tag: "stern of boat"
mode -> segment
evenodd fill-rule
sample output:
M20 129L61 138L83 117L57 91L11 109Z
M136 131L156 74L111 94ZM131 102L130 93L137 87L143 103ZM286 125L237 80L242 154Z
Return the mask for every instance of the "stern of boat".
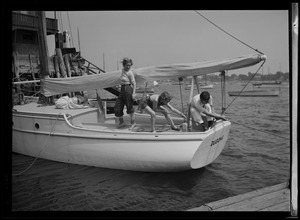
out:
M229 121L219 121L215 126L208 131L206 131L210 133L207 136L199 146L197 150L194 154L192 159L190 163L191 168L196 169L203 167L213 162L220 154L224 148L227 141L228 135L230 130L231 124Z

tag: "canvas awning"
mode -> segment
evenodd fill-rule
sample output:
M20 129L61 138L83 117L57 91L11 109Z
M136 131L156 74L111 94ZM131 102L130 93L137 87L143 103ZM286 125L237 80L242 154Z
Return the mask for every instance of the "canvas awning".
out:
M180 77L197 76L218 72L238 69L252 66L262 61L266 60L266 55L254 54L230 59L226 59L218 60L189 63L172 64L168 65L153 66L134 69L132 70L135 75L137 83L141 83L145 81L151 81L165 79L176 79ZM71 92L80 91L87 91L95 89L100 89L107 88L119 85L120 83L119 79L121 75L121 70L98 74L66 78L53 78L41 79L42 89L41 93L48 97L49 96Z

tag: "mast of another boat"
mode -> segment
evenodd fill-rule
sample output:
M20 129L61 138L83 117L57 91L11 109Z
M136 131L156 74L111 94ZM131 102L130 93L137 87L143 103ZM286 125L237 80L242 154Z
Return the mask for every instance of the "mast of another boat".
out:
M40 69L40 78L42 79L49 78L49 55L47 41L46 18L45 11L37 11L38 23L38 39L39 51ZM46 97L42 94L40 94L38 103L43 104L50 105L48 104L53 104L53 97ZM40 86L40 90L43 90L43 84L41 81Z
M105 54L103 52L103 69L105 72Z
M79 30L78 26L77 28L78 40L79 54L80 56L81 54L80 41Z

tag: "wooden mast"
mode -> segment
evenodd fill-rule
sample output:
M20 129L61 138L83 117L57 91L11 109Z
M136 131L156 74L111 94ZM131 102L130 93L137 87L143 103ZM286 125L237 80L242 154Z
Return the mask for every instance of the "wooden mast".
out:
M37 11L38 23L38 32L37 30L39 49L40 71L40 78L42 79L49 78L49 57L47 41L46 24L46 19L45 12L43 11ZM53 97L46 98L45 96L41 94L38 103L42 104L49 105L53 104ZM43 85L41 81L40 86L40 90L43 90Z
M103 69L105 72L105 54L103 52Z
M49 61L48 59L49 55L48 51L47 40L46 35L47 37L46 30L46 21L45 12L43 11L37 11L38 19L38 33L39 51L39 57L41 65L41 72L40 74L42 79L49 77Z
M79 54L81 55L80 41L79 30L78 26L77 28L78 40Z

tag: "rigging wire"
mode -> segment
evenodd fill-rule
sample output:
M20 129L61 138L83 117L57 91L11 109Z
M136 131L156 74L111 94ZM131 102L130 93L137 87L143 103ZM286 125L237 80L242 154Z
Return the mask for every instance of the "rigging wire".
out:
M41 150L40 150L38 154L35 158L33 162L24 170L18 173L14 174L11 175L13 176L18 176L24 173L30 169L34 164L39 157L39 156L44 149L48 140L49 136L50 137L54 127L55 127L56 122L61 114L60 112L57 116L57 117L52 127L50 132L47 137L43 145Z
M238 97L239 97L242 92L245 88L252 80L260 69L264 65L265 61L261 64L261 65L256 72L246 84L240 92L231 102L225 109L222 109L222 114L226 113L225 112L229 107L236 99ZM289 140L289 138L278 135L273 134L264 130L259 129L242 124L234 121L230 119L230 121L234 123L251 129L255 130L271 135L285 139ZM226 88L225 87L224 84L222 87L222 82L221 83L221 90L224 92L226 92L222 90ZM223 96L222 98L222 104L223 102ZM225 80L224 78L224 82L225 84ZM220 80L222 81L222 79Z
M31 95L27 97L25 97L25 100L30 99L34 97L36 97L37 94L41 93L41 91L37 91L37 92L32 95ZM28 89L21 88L21 93L24 92L32 92L32 90Z
M257 52L261 54L265 54L263 53L257 49L256 49L242 41L237 38L220 27L211 21L200 13L195 10L195 12L206 20L213 25L222 31L236 40L241 43ZM266 61L264 61L255 73L242 89L238 95L232 100L226 108L222 109L222 114L226 113L225 112L231 105L240 95L246 87L252 80L263 66ZM285 139L290 139L282 136L276 135L275 135L269 132L251 127L243 124L238 123L234 121L230 120L231 121L236 124L252 129L262 132L278 137ZM225 77L223 82L222 77L221 79L221 88L222 92L226 92L225 89ZM225 103L225 97L222 96L222 106L224 101Z
M13 83L16 79L18 79L20 80L20 77L25 74L27 73L24 72L20 74L19 75L19 76L14 77L12 80Z
M237 99L246 87L252 80L256 75L258 72L262 67L266 61L264 60L263 62L257 70L250 79L245 85L239 93L229 104L224 110L223 113L225 113L225 112L236 99L236 97Z
M70 34L72 42L72 47L74 47L74 44L72 31L69 17L68 10L67 13L68 22L70 30Z
M200 13L195 10L194 10L195 12L209 22L222 31L236 40L250 48L257 52L261 54L263 54L262 52L257 49L256 49L242 41L237 38L220 27L211 21Z
M277 135L270 133L272 132L266 132L268 131L258 129L253 127L247 126L247 125L236 122L230 119L230 122L232 122L239 125L249 128L255 130L268 134L274 136L285 139L289 140L291 139L283 136L282 136L275 134Z

